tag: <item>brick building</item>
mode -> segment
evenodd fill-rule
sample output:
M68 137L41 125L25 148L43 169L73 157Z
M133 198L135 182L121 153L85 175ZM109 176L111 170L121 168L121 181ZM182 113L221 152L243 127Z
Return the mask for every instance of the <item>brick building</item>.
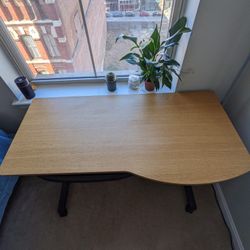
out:
M106 0L106 10L109 11L134 11L139 10L139 11L143 10L150 11L157 11L161 9L162 9L163 3L164 0ZM165 0L165 8L169 8L170 7L173 0Z
M140 4L140 0L106 0L106 6L108 11L131 11L138 10Z
M64 0L0 0L0 16L6 25L28 65L34 74L48 74L74 72L93 72L87 40L79 5L77 0L72 1ZM104 57L106 40L106 26L105 7L104 3L97 0L82 0L91 43L92 43L93 55L97 70L102 70Z
M106 5L106 10L109 11L118 11L119 9L118 4L118 0L107 0L105 1Z
M141 2L140 9L143 10L149 11L150 10L156 10L158 8L159 2L160 1L152 0L141 0Z
M141 1L137 0L119 0L119 5L120 11L133 11L139 8L139 2Z

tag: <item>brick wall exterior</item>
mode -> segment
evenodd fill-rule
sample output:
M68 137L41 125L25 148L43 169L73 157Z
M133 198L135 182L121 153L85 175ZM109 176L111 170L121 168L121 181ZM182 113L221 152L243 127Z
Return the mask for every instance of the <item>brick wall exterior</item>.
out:
M50 4L46 3L46 0L38 0L34 1L24 0L0 0L0 17L5 23L24 58L27 62L34 74L41 73L49 73L47 74L74 72L93 72L92 65L90 58L89 51L79 5L77 0L60 0L50 1ZM105 7L104 3L97 0L82 0L83 4L91 42L92 42L93 54L97 69L101 71L104 57L106 40L106 26ZM23 38L25 36L31 36L33 41L28 47ZM35 58L33 53L29 50L35 50Z

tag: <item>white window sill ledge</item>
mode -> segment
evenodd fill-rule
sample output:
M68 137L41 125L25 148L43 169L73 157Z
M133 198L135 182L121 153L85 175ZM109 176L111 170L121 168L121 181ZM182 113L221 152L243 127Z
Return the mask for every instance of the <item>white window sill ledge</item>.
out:
M145 94L169 93L173 93L175 91L170 90L166 87L161 88L157 91L150 92L146 91L143 84L141 84L139 90L132 90L129 88L127 83L118 83L116 92L108 92L106 84L101 83L97 84L90 83L92 84L62 84L58 85L54 84L48 85L39 85L35 91L36 93L36 98L50 98L63 97L86 96L94 96L117 95L122 95ZM13 102L14 106L26 105L30 105L32 102L32 100L28 100L24 98Z

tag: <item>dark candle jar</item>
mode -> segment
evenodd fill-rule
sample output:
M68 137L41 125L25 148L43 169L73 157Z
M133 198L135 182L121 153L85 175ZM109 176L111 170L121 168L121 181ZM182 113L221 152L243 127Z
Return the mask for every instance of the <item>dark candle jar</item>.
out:
M35 97L35 93L33 89L32 88L31 84L29 82L26 77L22 76L17 78L16 77L15 82L16 84L19 89L25 97L27 99L31 99Z
M116 76L113 72L109 72L106 76L106 79L107 87L110 92L114 92L116 89Z

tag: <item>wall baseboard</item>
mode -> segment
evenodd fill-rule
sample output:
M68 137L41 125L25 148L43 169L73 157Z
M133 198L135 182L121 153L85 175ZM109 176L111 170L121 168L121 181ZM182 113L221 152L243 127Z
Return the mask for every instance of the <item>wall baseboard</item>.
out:
M226 222L231 232L232 238L232 242L235 250L244 250L244 247L241 240L237 229L230 211L226 200L222 190L220 184L216 183L217 184L213 184L217 197L220 207L224 216Z

